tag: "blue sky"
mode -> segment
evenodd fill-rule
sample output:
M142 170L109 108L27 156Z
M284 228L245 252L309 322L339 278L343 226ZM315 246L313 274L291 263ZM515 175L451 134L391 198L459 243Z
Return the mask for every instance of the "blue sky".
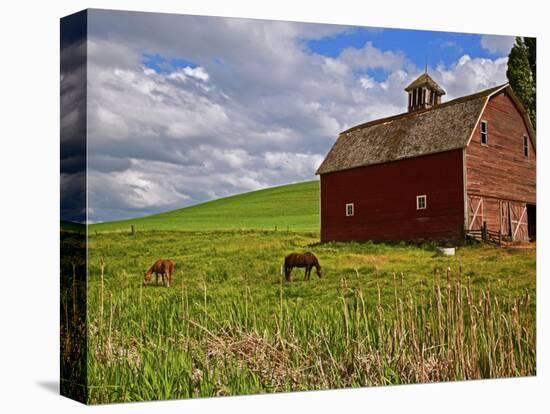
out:
M189 67L192 68L196 68L197 64L183 58L171 57L166 57L157 53L153 54L145 52L142 55L142 61L144 65L154 70L158 73L169 73L181 68Z
M506 52L502 50L492 52L482 47L481 42L482 35L460 33L396 29L352 28L348 31L331 36L305 41L306 47L315 53L330 57L337 57L345 49L350 47L361 48L368 42L372 42L374 47L384 50L390 50L394 52L401 52L418 67L424 67L426 59L429 66L433 67L440 63L447 66L455 62L462 56L466 55L489 59L504 56Z
M458 61L460 57L466 55L479 58L492 59L507 56L507 48L489 50L482 46L482 34L476 34L402 29L388 29L364 27L349 27L335 34L312 39L303 39L299 40L307 52L336 59L346 49L352 48L361 49L369 42L377 49L401 54L418 68L424 68L427 64L428 70L438 65L449 66ZM187 67L196 68L196 63L181 57L166 57L158 53L152 54L143 52L143 64L159 73L165 73L175 69ZM368 68L363 72L368 74L378 82L384 81L390 72L382 68ZM501 39L500 42L509 42L510 36L491 35L495 39ZM213 58L213 63L221 64L220 58ZM362 70L356 70L356 74L360 75Z
M508 56L514 37L482 35L216 17L90 10L88 20L88 80L92 86L88 92L89 219L93 221L105 221L139 216L175 209L234 194L282 184L316 179L315 172L340 132L354 125L407 111L406 86L422 73L427 57L430 75L446 90L445 101L504 83Z

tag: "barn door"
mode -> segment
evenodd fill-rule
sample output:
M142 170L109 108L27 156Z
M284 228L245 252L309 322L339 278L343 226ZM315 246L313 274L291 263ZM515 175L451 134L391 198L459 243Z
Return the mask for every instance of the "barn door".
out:
M469 204L468 202L469 210L469 230L478 230L482 228L483 220L483 198L475 196L469 196Z
M503 236L511 236L510 219L509 208L509 202L507 201L500 201L500 231Z
M525 241L529 241L528 234L528 229L527 208L525 204L518 203L514 203L510 202L509 205L510 206L509 210L511 226L512 236L513 240Z

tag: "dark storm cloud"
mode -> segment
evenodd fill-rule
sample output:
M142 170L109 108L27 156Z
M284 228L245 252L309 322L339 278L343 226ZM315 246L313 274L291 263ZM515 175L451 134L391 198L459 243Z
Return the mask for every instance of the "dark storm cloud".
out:
M86 49L87 15L85 11L64 18L61 22L60 45L60 126L60 210L61 220L81 222L86 221L86 113L86 82L87 76L86 67L87 47Z

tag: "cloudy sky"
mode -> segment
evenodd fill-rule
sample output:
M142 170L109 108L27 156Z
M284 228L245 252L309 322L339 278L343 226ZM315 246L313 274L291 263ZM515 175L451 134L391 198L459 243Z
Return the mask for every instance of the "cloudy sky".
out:
M94 222L134 217L174 209L233 194L276 185L315 179L314 173L341 130L362 122L406 111L406 94L402 89L422 72L427 60L429 73L447 91L446 100L505 82L507 56L513 43L512 37L297 23L259 20L106 11L94 10L88 16L88 183L89 221Z

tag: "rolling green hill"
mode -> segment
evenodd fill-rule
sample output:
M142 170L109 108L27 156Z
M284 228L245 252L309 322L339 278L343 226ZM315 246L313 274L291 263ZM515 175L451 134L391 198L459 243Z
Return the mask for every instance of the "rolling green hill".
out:
M129 230L132 224L138 230L213 230L236 229L266 229L273 230L276 225L279 230L302 231L319 231L319 180L275 187L231 196L168 212L134 219L94 224L90 226L90 231L106 231Z
M85 233L86 229L84 224L79 223L70 221L62 220L60 222L60 230L63 231L79 233Z

